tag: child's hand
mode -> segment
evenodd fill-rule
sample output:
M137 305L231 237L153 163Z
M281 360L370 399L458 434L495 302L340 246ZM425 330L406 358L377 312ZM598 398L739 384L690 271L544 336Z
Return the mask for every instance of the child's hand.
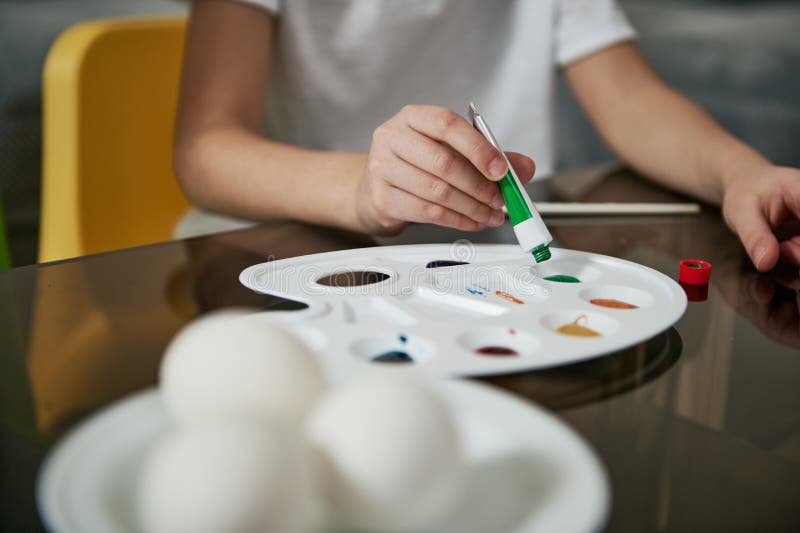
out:
M496 182L504 177L508 167L500 153L465 119L453 111L440 107L410 105L375 130L365 169L357 191L357 210L360 221L370 233L383 234L398 233L409 222L433 223L468 231L473 231L503 224L504 218L502 211L503 200ZM528 182L536 169L533 160L520 154L508 152L508 157L522 182Z
M800 170L786 167L778 167L769 165L745 176L738 177L727 184L722 205L724 218L728 224L738 235L751 259L758 270L764 272L773 268L779 259L796 266L800 266Z

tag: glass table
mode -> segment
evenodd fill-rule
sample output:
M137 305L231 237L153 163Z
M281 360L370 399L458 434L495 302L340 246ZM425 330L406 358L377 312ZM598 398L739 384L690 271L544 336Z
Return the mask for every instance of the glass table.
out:
M551 409L588 440L609 472L613 499L607 532L676 531L800 531L800 325L797 269L784 267L767 274L755 273L736 237L726 228L717 209L705 207L700 214L629 217L557 217L546 219L558 246L616 256L649 266L676 278L680 258L702 258L714 264L706 300L690 303L684 316L675 326L648 341L618 353L569 366L484 379ZM239 231L0 271L0 313L2 401L0 531L42 531L35 503L36 474L48 450L72 425L117 399L156 383L160 356L171 337L198 313L230 306L252 306L263 309L294 309L301 304L248 291L237 280L244 267L267 260L377 244L368 237L290 222L277 222ZM682 199L621 170L604 175L589 171L564 174L530 188L534 199L630 202L674 202ZM398 237L379 240L379 244L446 242L467 238L475 242L515 242L509 225L469 235L431 226L412 226Z

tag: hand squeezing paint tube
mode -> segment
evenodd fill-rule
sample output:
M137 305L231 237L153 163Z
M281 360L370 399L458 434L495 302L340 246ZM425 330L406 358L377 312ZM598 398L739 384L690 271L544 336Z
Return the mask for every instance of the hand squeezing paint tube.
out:
M506 204L510 220L519 243L525 252L530 252L537 263L550 259L551 253L548 245L552 242L553 238L516 174L502 149L475 105L472 101L469 105L469 113L473 124L484 136L504 157L508 166L508 170L505 176L498 183Z

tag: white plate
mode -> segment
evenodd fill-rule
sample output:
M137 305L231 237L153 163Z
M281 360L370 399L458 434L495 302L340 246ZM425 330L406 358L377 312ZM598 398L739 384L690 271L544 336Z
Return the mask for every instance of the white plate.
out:
M465 497L443 531L455 533L587 533L600 530L605 523L609 506L609 489L604 470L583 439L556 418L534 405L488 385L465 381L441 381L437 385L455 413L471 474ZM70 433L50 453L39 475L37 493L39 511L48 530L54 533L129 533L135 531L134 502L139 467L147 450L169 423L157 391L149 390L120 401L92 417Z
M240 274L240 282L253 290L307 303L310 308L295 312L263 312L248 316L247 320L281 320L310 346L330 379L348 378L375 364L371 359L385 352L400 351L408 353L420 369L432 376L490 375L532 370L574 363L618 351L648 339L669 328L683 315L687 304L686 294L674 280L650 268L618 258L578 251L552 248L552 259L538 265L516 245L478 245L463 241L449 244L390 246L348 250L304 256L264 263L247 268ZM388 277L379 283L350 287L327 287L317 282L329 275L368 270ZM568 336L555 331L583 314L586 326L602 335L593 338ZM518 354L502 357L476 354L476 349L492 346L511 348ZM591 303L614 298L639 306L635 309L614 309ZM424 268L430 260L466 261L468 265L439 268ZM581 283L559 283L545 279L557 273L578 277ZM513 295L512 302L501 295Z

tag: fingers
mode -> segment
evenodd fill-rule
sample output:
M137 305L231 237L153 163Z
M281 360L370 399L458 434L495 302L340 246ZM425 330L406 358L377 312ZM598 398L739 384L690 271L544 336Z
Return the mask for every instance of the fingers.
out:
M782 167L773 167L764 174L747 181L738 180L731 183L727 188L723 202L723 213L728 224L739 236L749 256L758 270L764 272L776 266L778 259L794 265L800 265L800 236L784 233L794 223L800 220L800 170ZM782 238L790 237L779 244L778 237Z
M511 152L504 156L470 124L455 112L435 106L406 106L403 110L375 130L371 146L358 195L365 226L393 227L400 222L428 222L465 230L474 230L502 224L505 218L500 210L504 202L496 181L505 176L511 163L522 182L529 182L535 171L535 162L526 156Z
M800 170L794 169L781 169L785 175L782 183L779 187L779 193L788 208L794 215L798 219L800 219Z
M800 266L800 235L791 238L780 243L780 257L781 261L797 266Z
M460 115L451 110L434 106L406 106L399 114L410 128L436 141L448 144L465 158L486 177L494 181L502 179L507 171L507 164L501 154L493 147L489 141Z
M486 226L498 226L504 222L504 216L501 210L492 208L460 190L446 181L397 158L392 173L386 180L395 187L434 204L438 204L467 217L479 224ZM496 184L480 177L479 179L497 190Z
M783 344L794 346L800 346L800 294L794 294L787 291L781 291L767 275L761 274L753 274L743 278L739 284L740 300L736 307L739 312L767 336Z
M748 283L742 283L747 286L750 297L761 306L765 306L771 302L775 293L775 285L770 281L768 277L759 274L754 276L748 280Z
M449 184L477 200L495 209L501 208L503 204L502 197L496 183L488 180L478 172L472 164L449 147L424 136L411 129L401 129L394 134L391 150L397 158L432 175L440 178Z
M778 242L769 225L764 214L760 208L758 201L755 197L746 197L741 201L728 207L727 217L732 228L739 236L752 262L759 271L765 272L773 268L778 261L779 253Z
M788 209L794 216L794 222L800 221L800 174L794 169L790 169L786 173L791 175L779 190L780 196ZM796 234L780 243L780 260L796 266L800 266L800 235ZM792 231L797 232L796 224Z
M508 152L507 150L506 155L515 171L518 177L522 183L527 183L533 178L536 168L535 162L530 157L514 152Z
M379 197L374 200L377 208L388 218L421 223L430 223L453 228L464 231L478 231L486 228L486 226L477 222L462 214L438 204L433 203L415 196L406 191L388 185L381 192Z

